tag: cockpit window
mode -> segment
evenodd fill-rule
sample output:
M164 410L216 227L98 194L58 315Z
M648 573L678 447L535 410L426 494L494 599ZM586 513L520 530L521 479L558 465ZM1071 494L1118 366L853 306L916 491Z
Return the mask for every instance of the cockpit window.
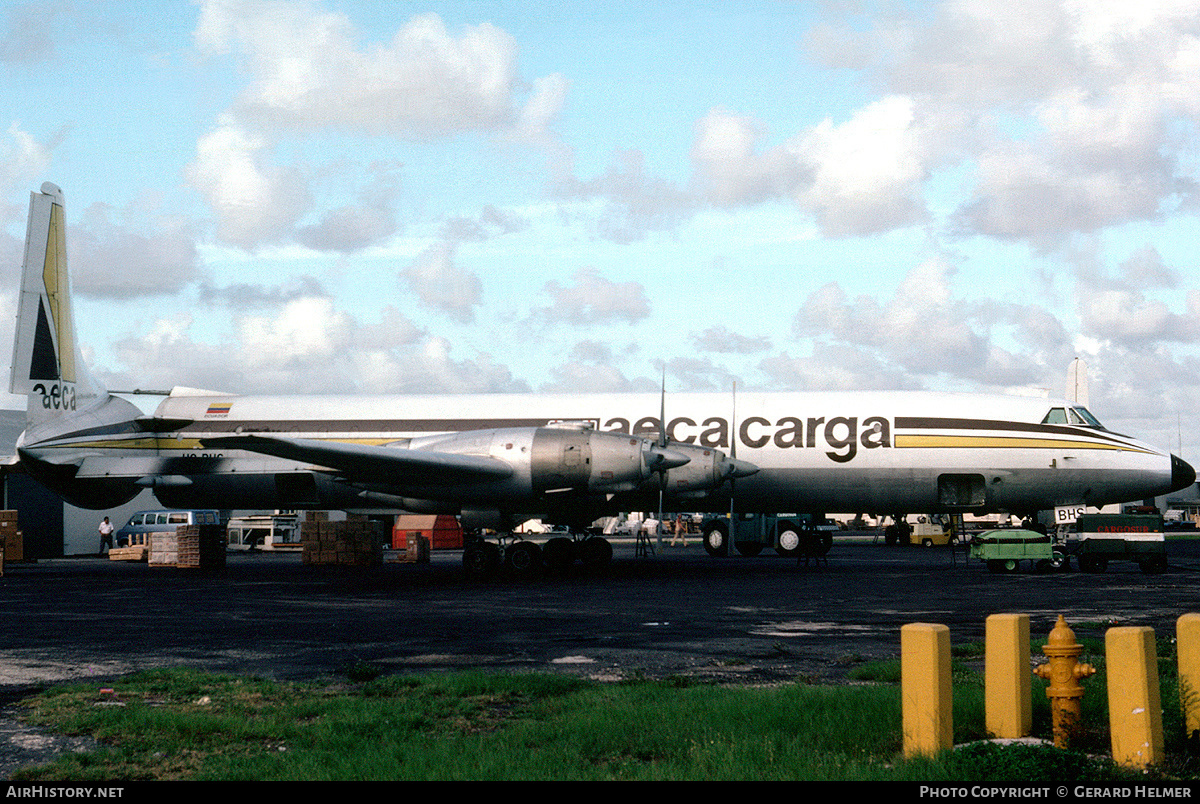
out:
M1046 415L1042 422L1044 424L1066 424L1104 429L1103 425L1085 408L1081 406L1074 406L1070 408L1052 408Z
M1072 414L1078 416L1083 420L1084 426L1094 427L1100 429L1104 429L1103 425L1085 408L1080 406L1076 406L1071 409Z
M1046 415L1042 422L1044 424L1068 424L1066 412L1064 408L1052 408Z

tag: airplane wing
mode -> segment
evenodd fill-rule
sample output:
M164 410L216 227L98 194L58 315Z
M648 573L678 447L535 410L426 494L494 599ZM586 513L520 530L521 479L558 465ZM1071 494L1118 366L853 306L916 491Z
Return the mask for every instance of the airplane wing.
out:
M205 448L234 448L330 468L354 477L386 478L395 482L419 482L423 484L450 484L501 480L512 475L512 467L501 461L488 457L380 446L333 442L268 435L242 435L202 439Z

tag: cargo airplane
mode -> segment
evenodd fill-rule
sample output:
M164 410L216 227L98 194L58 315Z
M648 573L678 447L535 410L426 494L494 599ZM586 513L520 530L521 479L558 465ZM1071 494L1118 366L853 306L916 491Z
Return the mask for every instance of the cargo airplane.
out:
M110 509L148 488L167 507L242 509L319 509L457 514L466 526L505 530L534 515L580 532L594 519L623 510L674 510L757 512L1011 512L1025 515L1062 505L1099 505L1163 495L1195 483L1195 470L1180 458L1128 436L1109 431L1079 403L1026 397L913 392L678 394L669 398L670 416L659 394L469 395L355 397L238 395L178 387L164 395L151 414L103 388L85 367L76 338L69 288L62 191L49 182L31 197L10 391L28 397L27 426L17 445L20 467L75 506Z

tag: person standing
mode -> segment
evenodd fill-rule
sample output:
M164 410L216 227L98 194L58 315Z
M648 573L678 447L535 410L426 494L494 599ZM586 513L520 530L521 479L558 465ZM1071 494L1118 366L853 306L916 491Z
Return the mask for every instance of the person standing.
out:
M682 514L678 514L674 523L673 536L670 545L675 547L678 541L682 541L682 547L688 547L687 534L687 525L684 523Z
M110 551L113 547L113 535L115 528L106 515L100 524L98 528L101 540L100 550L100 554L104 555L106 545Z

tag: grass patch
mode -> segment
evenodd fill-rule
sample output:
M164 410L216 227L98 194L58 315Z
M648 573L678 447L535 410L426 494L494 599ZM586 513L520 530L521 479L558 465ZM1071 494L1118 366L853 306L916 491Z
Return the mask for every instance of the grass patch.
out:
M1145 779L1079 753L1015 746L974 745L933 760L902 760L900 690L893 682L850 687L795 684L769 688L721 687L678 678L605 684L565 676L474 674L388 676L330 684L288 683L170 669L128 676L108 692L83 684L52 688L24 702L24 719L54 732L92 735L106 745L101 751L64 756L53 764L17 771L12 781L217 780L1050 780ZM954 684L955 743L983 738L983 690L976 674ZM1048 704L1035 688L1035 728L1049 733ZM1189 769L1176 764L1168 772L1188 777ZM1084 700L1098 707L1104 694L1092 694Z
M899 684L901 680L901 663L899 659L884 659L865 661L850 668L847 672L847 677L855 681ZM982 683L982 674L965 662L951 658L951 679L954 684Z

